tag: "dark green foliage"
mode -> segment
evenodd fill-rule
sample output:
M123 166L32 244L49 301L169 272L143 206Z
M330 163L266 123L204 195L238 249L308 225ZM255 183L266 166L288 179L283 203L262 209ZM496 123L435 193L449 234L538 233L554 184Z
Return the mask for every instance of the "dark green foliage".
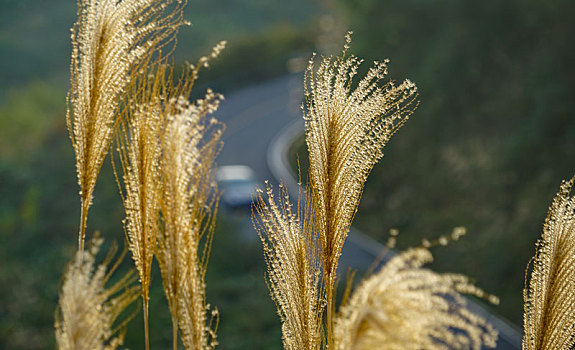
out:
M75 252L78 209L77 186L74 171L73 154L64 130L60 130L49 137L41 152L37 153L27 165L16 167L4 160L0 166L0 186L2 193L0 200L0 285L0 346L11 349L54 349L53 323L58 288L64 268ZM263 277L265 268L260 246L250 225L248 216L236 222L222 220L217 223L207 278L209 302L220 310L219 341L222 349L281 348L281 334L278 320ZM109 163L105 162L98 184L88 237L92 236L93 230L100 230L108 242L115 241L123 245L123 232L120 224L124 214ZM158 270L153 272L150 309L151 348L168 348L171 343L171 322ZM127 330L126 346L133 349L143 348L142 322L140 311ZM243 242L245 232L238 232L238 225L252 235L252 241ZM131 268L132 260L126 257L122 268ZM134 311L139 312L138 304Z
M25 86L8 88L5 90L6 94L0 98L0 158L6 162L22 165L32 159L40 147L49 141L56 131L64 127L65 122L62 118L62 114L65 109L65 101L61 98L65 90L53 87L51 83L37 80L29 83Z
M57 299L58 286L65 266L72 258L76 249L75 239L77 230L78 202L73 153L64 130L59 130L48 135L40 150L36 149L26 157L27 163L21 164L4 159L0 163L0 242L0 254L1 258L0 271L0 341L1 347L17 349L44 349L53 348L54 340L53 322ZM122 243L122 230L120 225L122 210L109 167L104 169L98 195L95 200L94 224L89 236L98 228L108 240Z
M208 272L206 277L209 302L217 307L220 312L220 323L218 329L218 339L221 349L281 349L281 334L279 318L275 310L275 306L269 296L264 277L265 265L262 255L261 245L246 215L240 218L229 218L224 221L220 220L216 225L216 232L214 237Z
M77 203L69 199L75 198L76 190L74 175L73 160L61 154L72 156L69 152L69 145L65 143L66 149L59 149L60 152L32 157L32 165L16 167L4 160L0 165L0 186L2 194L0 199L0 254L2 261L0 271L0 343L7 348L41 349L43 344L53 344L53 331L52 326L57 296L57 288L64 265L73 254L74 244L66 244L73 235L62 234L68 228L72 233L74 225L68 215ZM58 148L48 144L47 150L54 151ZM66 136L63 132L59 137ZM41 169L42 173L36 173Z
M469 235L446 249L438 249L436 268L446 271L456 270L477 279L478 285L501 297L500 312L517 323L521 321L524 269L534 250L533 245L540 232L547 206L555 194L557 183L573 173L575 156L574 89L575 73L570 67L575 58L572 42L575 32L575 24L572 20L575 5L567 1L494 1L472 2L450 1L370 1L340 0L344 13L349 15L349 26L354 29L354 54L374 59L391 58L391 76L408 77L418 84L422 102L416 114L390 143L382 164L375 169L369 182L357 218L357 226L383 241L389 228L396 227L401 231L399 242L401 247L416 244L424 237L432 238L449 232L454 226L465 225Z
M288 4L280 0L266 1L194 0L189 3L184 17L192 22L192 28L183 28L178 35L178 48L175 54L176 60L193 62L199 57L210 52L213 44L226 39L232 48L226 55L239 57L245 60L246 54L257 59L244 66L240 70L253 72L267 59L272 58L272 66L286 55L302 50L302 44L294 44L293 39L303 43L306 52L310 52L311 48L308 43L314 40L308 35L302 36L303 32L308 33L309 24L322 10L317 3L305 0L292 1ZM26 0L19 1L3 0L0 4L0 57L7 58L0 61L0 85L21 85L31 80L55 76L61 83L66 84L69 72L70 56L70 34L69 30L76 18L76 2L68 0L53 0L49 2ZM224 73L236 71L236 65L231 69L227 69ZM285 72L276 68L275 74ZM253 46L258 42L264 46ZM0 103L3 97L0 91ZM242 52L249 49L249 53Z
M313 25L309 24L299 28L287 23L272 25L268 30L252 37L242 37L235 41L228 42L227 46L213 66L200 77L201 82L209 82L205 85L216 90L225 92L241 86L275 77L287 73L286 63L290 58L307 57L314 47L315 29ZM204 91L201 87L198 91Z

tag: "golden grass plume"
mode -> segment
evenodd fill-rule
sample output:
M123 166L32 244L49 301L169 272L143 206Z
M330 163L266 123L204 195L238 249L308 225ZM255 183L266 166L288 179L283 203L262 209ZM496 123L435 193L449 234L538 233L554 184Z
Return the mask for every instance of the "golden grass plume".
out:
M575 177L568 181L564 181L549 210L544 224L542 236L537 243L537 250L532 262L532 270L530 280L524 291L524 327L523 350L572 349L575 344L575 199L571 192Z
M159 214L161 198L160 165L161 148L159 142L162 119L162 97L170 85L167 77L170 71L165 64L158 63L151 68L149 76L142 76L137 83L129 103L124 109L119 122L120 127L117 136L118 151L122 172L122 177L116 176L127 218L123 221L127 244L138 272L143 303L146 349L149 348L148 339L148 314L150 278L152 264L156 246L156 237L160 228Z
M313 231L313 216L311 202L307 200L302 200L301 195L296 208L292 208L286 188L280 184L278 198L274 195L272 187L268 185L266 190L267 200L263 198L263 191L258 189L253 209L254 213L252 219L262 242L267 266L268 287L271 295L276 304L282 323L282 329L284 349L297 350L320 349L323 341L322 327L323 301L323 293L320 282L320 271L319 250L317 238Z
M159 142L162 152L160 163L162 184L161 217L163 226L157 237L157 255L166 296L169 304L174 330L174 347L176 347L178 327L182 334L182 341L186 349L202 349L215 347L216 343L214 321L217 327L217 309L208 317L209 306L206 301L205 292L205 275L214 227L218 201L214 177L215 159L222 145L223 124L210 116L217 108L222 96L208 90L204 98L191 103L187 99L188 95L168 96L163 107L164 122ZM190 74L195 75L199 67L206 63L203 57L198 64L190 68ZM218 45L210 57L215 57L224 46Z
M126 321L117 321L126 308L138 297L138 288L132 284L135 280L133 273L128 273L108 287L107 285L120 260L109 267L116 249L111 249L103 263L97 266L95 260L103 241L101 238L95 237L88 252L78 251L74 260L68 267L64 275L59 297L59 307L57 311L55 324L57 345L60 350L73 350L92 349L111 350L116 349L123 344L123 327Z
M165 167L175 169L181 161L161 149L171 147L165 142L171 136L164 133L176 132L169 126L174 114L181 114L189 106L188 99L201 67L207 64L210 58L215 58L224 47L226 42L221 42L213 50L210 56L202 57L197 65L187 65L178 79L174 77L173 68L164 63L162 58L146 67L147 75L142 74L130 88L130 96L120 115L117 137L117 149L123 174L121 178L116 176L126 213L124 224L128 245L140 277L144 301L146 302L150 281L150 270L156 247L157 236L162 227L160 223L160 210L167 177L161 175ZM207 103L212 109L204 113L213 112L217 107L218 100L222 96L209 91L206 98L212 102ZM216 154L208 154L206 146L203 155L207 156L206 162L213 162ZM201 137L202 126L196 126L196 130ZM207 182L198 185L209 185Z
M310 186L314 201L317 230L320 234L323 261L328 277L335 271L341 250L361 197L364 184L373 166L383 155L383 148L392 135L401 127L412 113L417 104L417 88L409 79L396 86L392 81L381 83L387 73L387 61L377 62L355 86L353 80L362 61L353 55L346 58L350 37L349 33L346 38L347 42L342 57L330 58L323 58L316 71L313 58L306 71L305 86L306 113L305 117L306 141L308 147L311 181Z
M309 159L309 194L302 199L301 191L295 210L285 189L281 184L277 198L269 185L266 189L267 202L261 189L257 192L252 219L262 241L267 264L268 286L282 320L284 349L443 349L447 348L480 349L482 345L494 347L498 334L484 319L468 311L465 300L460 293L486 297L485 293L471 284L465 276L452 274L437 274L422 267L433 259L427 247L414 248L395 256L377 273L360 284L336 317L335 312L335 283L337 267L343 246L358 206L365 181L376 162L383 156L382 149L390 138L405 122L417 105L417 88L408 80L397 86L392 82L381 83L387 73L387 61L375 64L357 84L353 82L362 61L354 56L346 57L350 39L349 33L342 57L323 58L317 70L311 60L305 75L306 112L304 117ZM465 231L458 227L451 238L456 240ZM450 239L442 237L436 244L442 244ZM426 242L430 246L436 242Z
M94 189L99 171L110 146L117 121L119 110L125 101L126 93L156 52L166 45L171 45L174 41L174 35L178 28L187 22L182 20L182 14L186 1L136 0L78 0L78 19L72 28L71 87L68 96L67 124L76 158L76 166L82 206L79 235L79 249L83 250L88 211L92 201Z
M341 252L359 203L365 182L374 165L383 155L383 148L391 137L405 122L417 106L417 88L409 79L398 85L392 81L382 82L387 74L387 61L374 63L365 76L356 84L354 80L362 61L353 55L347 56L351 33L348 33L342 56L334 58L323 58L316 70L313 57L305 73L304 89L306 106L304 119L307 145L309 154L310 191L313 198L316 231L319 236L327 302L327 318L328 340L332 339L333 315L335 310L334 297L334 289L337 267Z
M471 349L480 350L482 345L495 348L498 333L482 318L467 310L465 300L459 293L464 293L484 297L485 293L470 283L467 277L455 274L439 274L422 267L433 260L430 250L420 247L407 250L391 258L380 271L363 281L353 293L347 304L343 306L335 322L335 349L345 350L360 349Z

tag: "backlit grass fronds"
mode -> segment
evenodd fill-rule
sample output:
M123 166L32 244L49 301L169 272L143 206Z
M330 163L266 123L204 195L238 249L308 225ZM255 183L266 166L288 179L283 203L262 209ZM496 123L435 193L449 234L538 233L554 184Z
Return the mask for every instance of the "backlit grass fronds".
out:
M138 0L78 0L78 19L72 28L71 87L68 96L67 124L76 157L76 165L82 205L79 236L79 249L83 250L88 211L92 200L97 177L113 136L119 109L125 98L126 92L142 72L154 53L162 47L173 44L175 31L185 23L182 19L182 12L186 1Z
M376 349L481 349L482 345L495 348L498 333L482 318L469 312L465 306L466 302L459 292L485 297L483 292L471 284L465 276L452 274L441 274L422 268L423 265L432 261L432 254L426 248L413 248L394 256L379 272L365 280L357 287L348 303L343 307L335 322L335 349L343 350Z
M571 191L575 177L570 180L563 182L550 208L545 221L541 238L537 243L537 250L533 260L533 266L529 283L524 292L524 328L523 349L528 350L561 349L573 349L575 342L575 197L571 196Z
M184 96L169 98L164 108L166 123L161 135L160 143L162 151L161 165L162 171L163 193L161 212L164 227L162 233L158 238L157 256L159 263L166 295L172 316L174 331L174 350L176 347L178 326L182 333L182 341L187 349L203 349L215 347L215 333L207 317L208 307L205 296L205 273L213 232L215 215L217 208L217 198L213 175L215 158L221 147L222 124L208 116L217 109L221 96L209 90L205 97L191 104ZM217 314L213 314L212 320L217 319Z
M374 165L383 155L382 149L390 138L405 122L417 105L417 91L415 85L408 80L396 86L392 81L383 82L387 72L387 61L376 63L358 83L353 82L362 61L354 56L346 56L351 34L346 37L347 42L341 57L323 59L316 70L313 57L306 71L304 88L306 104L305 123L306 139L309 155L310 190L313 197L316 230L319 236L327 300L327 316L328 338L331 333L335 276L341 251L359 203L365 181Z
M267 202L263 197L262 190L258 190L253 210L252 219L261 239L267 266L268 287L281 317L284 349L297 350L320 349L323 340L322 325L322 318L323 308L320 302L323 296L320 286L320 271L319 250L317 238L313 231L313 209L309 200L304 203L299 198L296 212L292 208L286 188L280 184L278 198L274 196L272 188L268 185L266 190L267 196Z
M123 343L123 330L125 321L118 321L119 316L124 312L125 308L138 297L138 288L133 285L134 275L130 273L124 276L110 286L106 287L119 261L109 268L115 249L111 250L103 263L96 266L95 259L103 240L95 237L88 252L78 251L75 260L69 265L65 274L59 296L59 307L57 311L55 324L57 345L60 350L75 350L94 349L109 350L116 349Z
M163 105L162 98L170 84L166 76L169 76L167 67L163 64L156 64L148 76L142 76L132 94L130 100L123 113L120 122L120 129L118 133L118 152L123 174L122 179L124 189L120 188L127 218L123 222L129 249L138 272L142 291L144 317L146 348L149 348L148 339L148 316L150 273L156 245L156 237L159 231L159 214L161 197L160 144L160 135Z

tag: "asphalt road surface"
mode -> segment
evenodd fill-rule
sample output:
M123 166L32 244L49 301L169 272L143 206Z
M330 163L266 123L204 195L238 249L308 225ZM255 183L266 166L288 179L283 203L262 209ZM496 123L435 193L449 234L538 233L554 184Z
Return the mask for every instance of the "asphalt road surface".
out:
M223 137L224 146L218 158L218 165L247 165L254 169L258 181L262 188L265 180L269 180L272 184L277 185L278 181L268 166L267 157L268 149L280 132L296 122L302 118L301 104L303 96L303 74L294 74L242 89L226 96L215 116L226 124L226 130ZM341 263L341 271L345 271L349 267L364 271L372 264L381 248L379 244L370 240L362 235L352 232L344 247ZM500 332L497 350L521 349L520 336L517 330L495 316L482 312ZM252 227L247 213L242 231L244 237L256 239L256 232Z
M218 158L218 165L233 165L238 164L247 165L253 168L259 181L263 183L264 179L276 182L266 164L266 150L271 141L282 128L295 120L301 119L301 111L300 107L302 96L303 77L298 75L289 75L282 78L243 89L226 97L216 114L217 118L226 124L226 129L223 136L224 146Z

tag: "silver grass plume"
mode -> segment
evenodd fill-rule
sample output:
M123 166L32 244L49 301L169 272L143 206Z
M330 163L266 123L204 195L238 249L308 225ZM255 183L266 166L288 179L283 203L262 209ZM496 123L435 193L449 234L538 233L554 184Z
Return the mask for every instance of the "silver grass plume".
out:
M575 177L568 181L564 181L549 210L544 224L542 236L538 241L536 253L532 261L533 266L529 282L524 291L524 329L523 350L573 349L575 342L575 198L571 193Z
M365 182L372 168L383 155L383 148L391 137L405 122L417 105L417 88L409 79L398 85L391 81L383 82L387 72L387 61L374 63L365 76L356 85L353 80L362 61L353 55L346 56L350 41L350 33L348 33L342 56L334 58L323 58L316 70L313 57L306 71L304 87L306 107L305 118L306 141L309 153L310 192L313 198L316 231L319 237L327 302L327 340L332 339L333 315L335 311L334 296L334 287L337 267L342 248L358 206Z
M67 97L68 107L66 118L69 132L76 158L76 166L82 206L78 241L79 249L83 251L88 211L91 205L94 189L99 171L109 148L117 122L118 112L125 100L126 94L134 80L140 75L155 52L167 45L173 47L175 33L180 26L186 23L181 17L186 1L138 0L78 0L78 19L72 28L71 81L71 87Z
M206 267L213 229L216 199L213 194L212 172L214 159L220 147L221 125L213 119L206 118L207 113L213 112L217 107L219 97L209 91L205 98L190 105L184 98L173 102L177 104L175 113L170 115L162 140L162 166L164 185L164 197L162 205L162 216L164 224L164 232L160 235L157 255L166 294L172 315L175 329L179 327L182 332L182 340L187 349L202 349L208 345L209 328L206 324L206 312L208 308L205 298L205 279ZM204 237L204 246L199 245Z
M458 293L464 293L486 298L485 293L470 283L467 277L455 274L439 274L421 267L433 260L431 253L426 248L420 247L407 250L395 256L386 263L380 271L360 283L347 304L342 307L335 322L335 349L341 350L380 349L471 349L480 350L482 346L495 347L498 333L482 318L466 310L466 300ZM495 301L493 296L489 296L490 300Z
M126 213L126 217L123 222L127 243L137 270L141 287L144 317L144 329L146 348L149 348L148 316L149 294L151 268L156 246L156 237L160 228L159 215L161 198L160 165L160 159L161 151L159 142L162 119L162 97L170 85L167 79L168 69L165 64L155 64L148 76L142 76L136 85L130 99L121 116L117 136L118 152L123 175L122 180L116 175Z
M108 287L106 286L121 259L110 267L109 266L116 250L112 249L103 263L96 266L95 259L102 244L103 239L95 237L88 252L78 251L74 260L68 267L64 275L59 295L59 307L57 311L55 324L57 345L59 350L79 350L90 349L111 350L116 349L123 344L123 329L126 322L118 319L128 305L138 298L138 288L132 284L135 280L133 273L128 273Z
M223 124L209 116L217 109L222 96L208 90L204 98L191 103L189 101L189 88L178 88L174 90L182 94L167 96L162 110L164 121L159 142L162 154L160 162L162 185L161 216L163 227L158 236L157 255L165 292L172 316L174 336L174 348L177 348L177 329L181 331L183 343L186 349L200 349L213 348L217 345L215 330L217 326L218 316L217 310L212 310L208 318L209 307L205 295L205 276L212 239L218 200L214 177L215 159L222 145ZM195 78L200 67L206 65L208 58L202 58L197 65L191 66L189 74ZM215 47L209 58L216 57L223 47L224 42Z
M284 349L295 350L317 350L321 348L323 338L322 329L322 319L323 307L320 301L323 297L323 292L320 288L320 271L319 250L317 238L313 231L313 208L309 200L303 200L300 195L296 209L292 207L287 190L282 184L279 188L279 194L277 198L273 195L273 190L269 184L266 190L267 200L262 196L263 190L258 190L253 208L252 220L262 242L267 268L268 288L275 303L282 322L282 329Z

